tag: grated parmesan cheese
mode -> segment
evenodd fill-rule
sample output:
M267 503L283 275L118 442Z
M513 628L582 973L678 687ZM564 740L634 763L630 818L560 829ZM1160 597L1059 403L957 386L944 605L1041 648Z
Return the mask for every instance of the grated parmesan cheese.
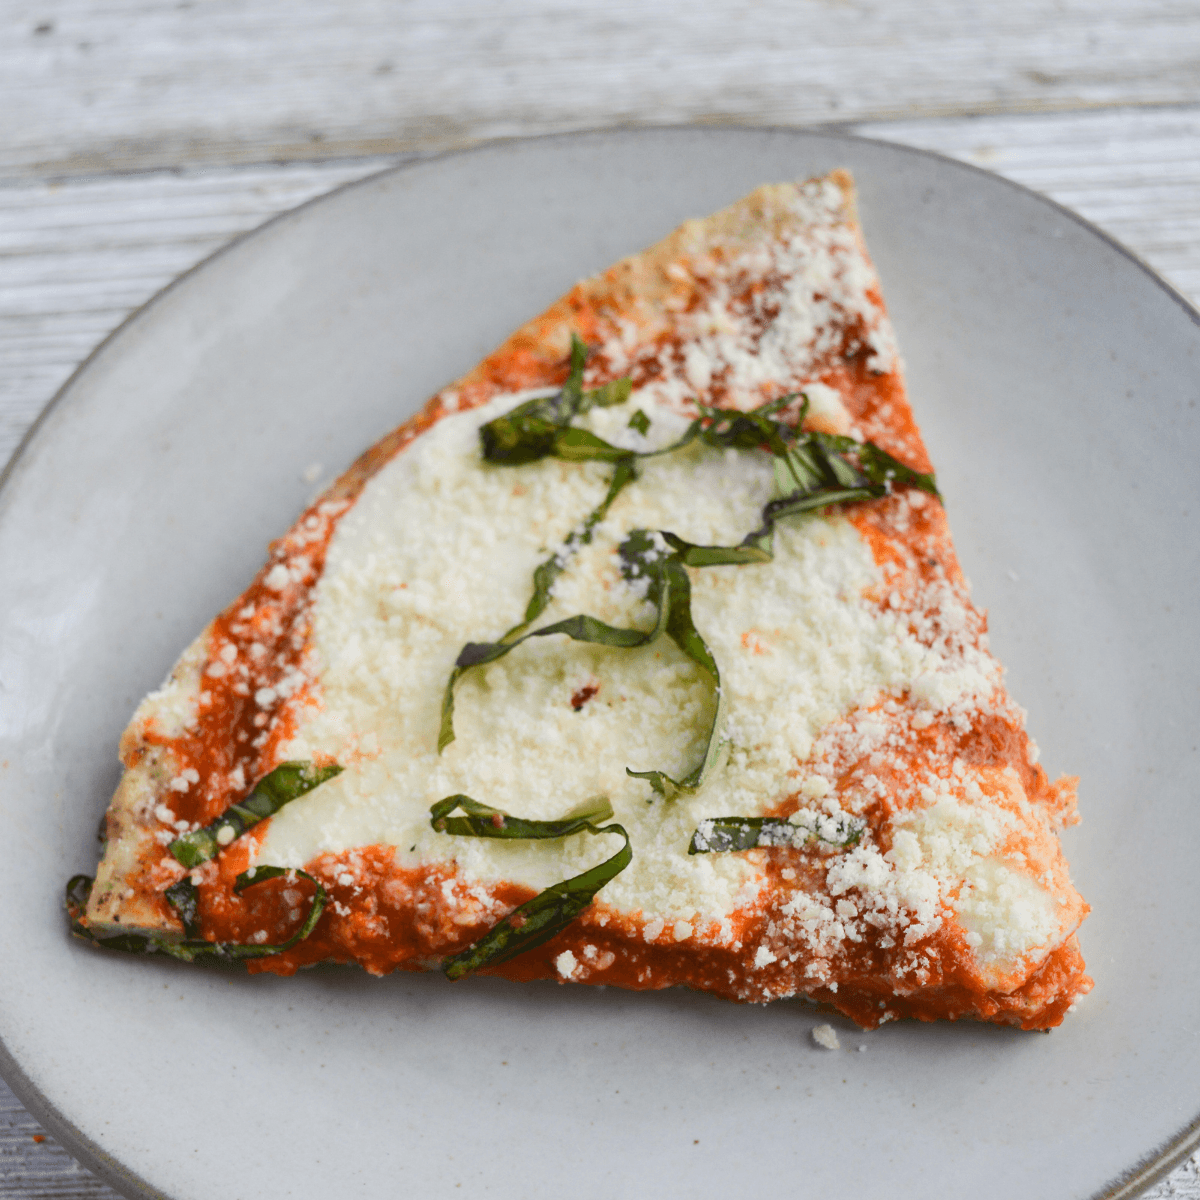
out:
M881 374L894 370L899 362L890 322L870 297L879 284L849 221L843 193L831 179L812 181L799 188L790 203L799 226L796 233L726 256L704 257L689 263L691 272L705 287L704 303L691 312L678 314L678 331L685 348L678 360L666 361L646 390L658 401L678 408L691 396L706 393L719 379L727 406L747 409L784 390L809 389L815 415L823 410L841 422L847 418L836 392L819 383L821 372L840 347L844 331L852 328L870 351L868 368ZM602 348L607 359L620 371L628 357L623 337L615 337ZM779 281L777 286L751 292L750 302L741 302L744 293L764 277Z
M838 1050L841 1045L836 1032L830 1024L822 1024L814 1028L811 1032L812 1039L818 1045L827 1050Z

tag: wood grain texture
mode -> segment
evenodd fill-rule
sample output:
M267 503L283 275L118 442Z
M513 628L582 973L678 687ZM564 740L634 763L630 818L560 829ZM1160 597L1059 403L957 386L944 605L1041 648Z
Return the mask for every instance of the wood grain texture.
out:
M612 125L691 121L798 124L951 114L1050 111L1117 105L1193 103L1200 88L1200 14L1193 0L705 0L699 3L621 0L598 6L578 0L357 0L43 0L34 7L8 0L0 8L0 178L27 178L204 163L224 164L442 149L492 137Z
M0 1080L0 1197L4 1200L119 1200L118 1195L75 1161L60 1145L50 1138L23 1108L4 1083Z

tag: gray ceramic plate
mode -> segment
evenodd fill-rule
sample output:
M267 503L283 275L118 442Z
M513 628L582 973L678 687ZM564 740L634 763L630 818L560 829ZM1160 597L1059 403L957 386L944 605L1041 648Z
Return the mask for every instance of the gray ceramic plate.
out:
M1088 1197L1137 1191L1195 1142L1200 1108L1198 686L1198 315L1126 253L1053 204L970 168L895 146L800 132L671 130L506 143L385 173L276 220L169 288L106 343L64 390L13 466L0 493L0 819L6 846L0 881L0 1065L19 1097L85 1163L130 1195L223 1200L235 1197L588 1196ZM67 875L94 867L96 822L118 777L115 744L130 711L209 616L238 592L311 490L301 474L316 459L332 473L577 279L758 185L845 165L858 175L863 220L906 356L913 403L937 463L962 557L1051 772L1081 772L1084 826L1065 835L1078 886L1095 907L1082 938L1097 989L1052 1037L976 1025L896 1025L865 1035L840 1022L841 1052L818 1050L807 1035L820 1017L798 1002L748 1008L685 992L646 994L325 970L283 981L100 954L67 939L58 901Z

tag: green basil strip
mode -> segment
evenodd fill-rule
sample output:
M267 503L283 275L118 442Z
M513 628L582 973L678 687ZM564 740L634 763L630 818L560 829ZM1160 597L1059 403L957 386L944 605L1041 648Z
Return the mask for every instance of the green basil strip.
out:
M872 483L886 487L896 483L913 486L941 500L934 473L923 473L917 472L871 442L859 442L849 437L819 433L807 435L831 457L849 452L857 457L860 470Z
M236 894L255 884L281 876L303 877L315 885L316 891L308 916L296 932L282 943L267 945L211 942L197 937L195 890L189 879L168 888L164 894L184 923L186 936L182 941L161 935L133 933L98 936L81 923L94 880L79 874L68 881L65 896L65 905L73 935L108 949L141 954L161 954L186 962L209 959L237 961L271 956L283 953L308 937L316 927L326 904L327 894L320 882L304 871L263 865L244 872L235 879L234 890Z
M834 504L877 498L876 492L870 487L845 488L825 488L808 492L798 490L790 495L773 500L764 507L764 527L786 517L822 509Z
M632 862L632 851L627 831L616 823L601 827L584 825L582 830L595 835L611 833L623 836L624 846L615 855L581 874L551 886L511 912L471 946L443 962L442 969L449 979L456 980L487 966L497 965L547 941L569 925L591 905L597 892Z
M86 908L94 881L90 876L76 875L69 880L65 890L64 903L69 920L71 933L83 939L111 949L132 953L171 953L156 944L167 940L141 934L128 933L99 937L80 922Z
M895 483L912 485L940 499L934 474L917 472L871 442L861 442L846 436L801 431L809 406L804 396L795 425L771 419L774 414L794 401L798 394L793 392L745 413L699 405L695 406L710 423L700 435L705 443L716 448L755 448L763 445L777 458L776 481L781 484L780 463L786 468L788 485L780 488L781 496L798 491L849 489L872 485L869 494L855 499L878 498ZM857 466L844 456L849 453L857 459ZM828 499L826 503L849 502L843 499Z
M613 809L607 798L601 797L588 802L577 811L555 820L531 820L514 816L459 793L431 805L431 825L436 831L454 835L523 840L560 838L580 832L612 817ZM449 816L457 809L468 815L457 817Z
M164 890L163 895L183 924L186 938L197 939L201 937L201 931L198 910L198 899L197 888L189 874Z
M572 333L571 370L563 389L554 396L531 400L480 428L484 457L489 462L517 465L552 456L571 461L620 461L671 453L698 437L711 448L766 449L786 466L790 484L781 492L830 492L829 499L792 512L808 511L829 504L880 497L895 483L911 485L941 499L934 474L917 472L875 445L844 436L801 431L809 406L805 396L794 424L773 418L803 393L789 393L747 412L695 404L701 415L678 442L650 453L638 453L614 446L588 431L571 428L571 420L591 407L627 401L632 390L629 379L619 379L587 393L582 390L582 374L588 348ZM644 434L650 420L639 410L628 423ZM836 496L831 493L866 487L863 495ZM857 466L845 457L848 452L857 459Z
M617 462L630 460L635 457L635 452L611 444L590 431L575 427L568 427L561 430L556 434L553 445L553 457L569 462L602 461Z
M688 849L691 855L714 852L741 851L761 847L787 847L798 848L816 841L839 847L848 847L858 844L864 832L863 824L846 818L828 819L833 828L810 827L779 818L753 817L720 817L701 821L692 838Z
M915 472L871 443L860 443L848 437L812 433L795 435L796 441L775 452L774 474L776 495L762 510L762 524L743 539L742 546L760 548L770 557L773 553L774 526L779 520L820 510L832 505L881 498L897 482L911 484L940 499L934 475ZM853 452L859 461L857 467L842 452ZM801 423L807 411L806 399L798 418ZM787 439L780 432L779 439L783 443ZM770 421L778 429L787 428Z
M533 592L522 621L510 629L495 643L469 643L460 653L443 695L438 745L439 755L455 738L453 722L455 685L463 673L470 667L497 660L528 636L541 636L551 632L572 633L569 629L550 628L529 634L524 633L550 603L554 584L578 549L591 542L594 528L606 515L617 496L636 476L636 468L632 458L627 458L617 463L605 497L579 527L569 535L562 547L535 569L533 580ZM614 635L591 629L599 638L577 636L576 640L596 640Z
M685 566L698 568L719 565L740 565L772 561L772 551L744 542L735 546L703 546L691 543L670 532L663 531L661 536L673 549L678 560Z
M572 330L570 344L568 376L557 397L551 398L554 409L553 417L559 424L567 424L580 409L583 402L583 394L582 381L589 348L576 333Z
M280 877L305 878L315 885L316 892L308 915L298 930L284 942L271 946L226 944L224 948L226 953L235 958L251 958L273 955L284 952L310 936L319 921L327 901L327 894L323 886L311 875L301 870L276 866L259 866L250 868L235 879L234 892L239 894L247 888L268 880Z
M594 389L584 392L580 411L586 411L591 407L610 407L627 403L632 393L632 380L627 376L608 382Z
M519 465L549 457L573 462L604 461L617 463L657 457L672 453L688 445L703 433L703 421L697 418L675 442L656 450L636 451L613 445L592 432L572 426L558 426L541 418L521 418L519 433L513 433L511 445L507 441L498 448L496 440L498 436L488 425L482 428L490 431L484 438L484 460L503 465Z
M694 626L690 605L690 581L684 567L769 561L770 553L754 546L725 547L693 545L670 533L659 535L670 551L664 551L649 531L635 530L618 547L626 579L649 578L647 598L657 609L654 628L644 631L614 627L582 613L508 640L491 643L468 643L461 651L443 697L439 752L454 739L453 719L454 687L466 670L500 659L529 638L562 633L577 641L625 649L647 645L664 633L710 677L716 701L703 757L693 770L678 780L658 770L627 771L632 777L646 779L657 793L665 795L698 789L714 767L722 748L717 735L724 716L719 670L706 643Z
M789 393L747 412L717 408L695 403L695 407L709 423L701 433L702 441L715 448L730 448L753 449L765 445L773 454L780 455L785 453L789 442L794 439L807 411L807 400L803 405L796 427L770 419L774 414L791 404L799 393Z
M627 423L627 427L632 428L641 435L645 436L651 426L652 421L642 409L636 410Z
M648 644L657 634L656 630L645 632L611 626L591 616L576 615L525 634L510 642L480 643L468 643L460 653L448 680L443 699L438 745L439 754L456 738L453 724L454 706L454 688L466 670L498 660L530 638L561 634L580 642L623 648L629 648Z
M511 630L499 641L491 643L467 643L460 652L446 685L443 697L438 743L439 754L455 740L454 719L454 696L457 683L467 670L499 660L530 638L562 634L580 642L620 648L631 648L648 644L661 632L661 620L649 631L615 627L585 614L578 614L535 630L522 633L532 618ZM551 573L547 562L545 576L535 586L535 592L528 611L533 610L536 617L549 601L549 588L558 572ZM540 589L548 577L544 597Z
M511 642L486 644L468 643L460 653L455 665L460 669L486 664L502 658L526 640L556 634L563 634L576 641L625 648L639 646L652 639L653 631L648 632L612 626L586 614L579 614L530 632Z
M659 605L659 624L681 651L707 674L713 688L715 702L704 754L692 771L678 780L659 770L637 771L627 768L628 776L647 780L657 794L667 796L699 788L715 765L721 751L721 743L717 735L723 722L724 709L719 670L709 648L697 630L692 619L690 581L684 566L684 548L712 551L724 548L694 547L673 535L663 535L665 541L677 548L668 558L648 559L646 547L653 544L646 531L636 531L621 545L621 555L631 577L643 572L651 575L649 598Z
M532 399L482 426L480 432L483 457L488 462L501 465L520 465L551 456L562 457L572 461L600 460L613 461L631 457L631 452L614 447L596 436L569 427L571 420L595 407L606 407L627 402L633 386L628 377L612 381L586 392L581 384L589 348L572 332L569 374L560 391L554 395Z
M636 478L636 467L632 460L626 459L617 464L607 492L600 505L590 513L581 526L571 533L558 551L535 569L533 593L522 622L509 631L500 639L501 643L509 642L519 635L543 612L550 602L553 585L575 552L582 546L590 544L595 526L604 519L617 496L625 486Z
M234 840L260 821L273 815L287 804L343 771L337 764L319 768L308 762L288 760L260 779L247 799L232 805L206 827L180 836L169 844L168 850L181 865L192 868L212 859Z

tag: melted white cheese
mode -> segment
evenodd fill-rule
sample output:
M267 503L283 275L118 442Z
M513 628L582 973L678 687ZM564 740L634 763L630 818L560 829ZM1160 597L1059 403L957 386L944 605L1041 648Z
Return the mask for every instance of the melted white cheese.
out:
M533 639L494 664L469 672L457 686L456 741L439 757L437 742L443 688L463 643L494 640L523 618L534 570L603 499L611 467L549 460L516 468L488 466L480 458L478 427L524 397L507 396L480 409L446 417L372 478L332 539L312 614L320 685L283 757L329 756L346 766L344 773L273 817L258 861L299 867L320 853L379 843L397 846L399 862L454 861L468 881L514 880L538 890L597 863L620 848L619 838L579 835L553 842L520 843L439 835L429 827L430 804L460 791L522 817L553 818L598 795L607 795L633 843L633 863L600 893L605 902L691 937L753 896L759 876L744 855L687 855L688 841L702 818L758 814L799 789L812 798L829 789L803 767L822 728L885 690L897 694L938 665L897 616L863 597L883 580L867 545L841 516L788 521L777 530L773 563L691 570L694 621L720 666L726 706L726 758L699 793L665 801L625 771L658 768L679 778L697 762L711 715L711 692L701 672L666 637L641 650L619 650L576 643L560 636ZM561 577L540 626L583 611L613 624L649 627L651 614L639 591L621 578L616 547L631 528L665 529L694 542L733 544L755 527L771 488L771 459L761 452L717 451L696 445L645 463ZM591 413L586 420L600 436L640 448L672 442L687 422L642 394L625 406ZM646 438L627 428L628 415L640 405L654 420ZM599 688L576 712L571 698L588 686ZM980 894L1000 886L981 877Z

